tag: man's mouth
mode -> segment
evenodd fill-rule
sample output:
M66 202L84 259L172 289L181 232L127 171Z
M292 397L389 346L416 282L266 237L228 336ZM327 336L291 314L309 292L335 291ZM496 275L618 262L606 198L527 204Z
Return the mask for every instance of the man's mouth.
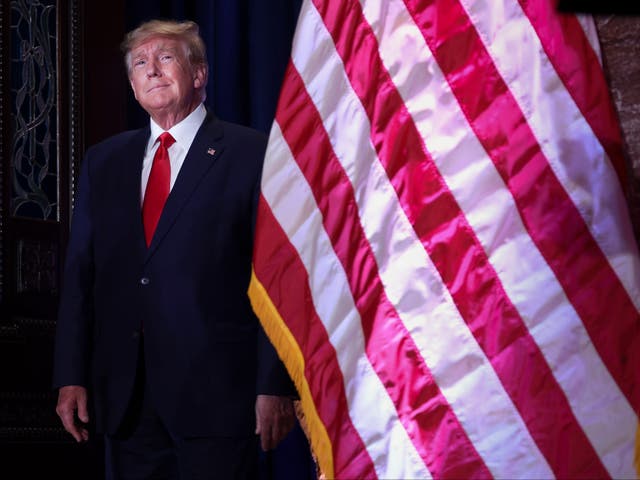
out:
M148 89L147 92L148 93L150 93L156 90L164 88L168 86L167 84L163 84L159 85L155 85Z

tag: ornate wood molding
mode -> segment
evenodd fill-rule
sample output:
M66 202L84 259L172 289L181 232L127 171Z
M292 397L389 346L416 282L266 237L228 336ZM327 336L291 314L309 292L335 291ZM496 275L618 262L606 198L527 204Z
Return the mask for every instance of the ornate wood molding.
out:
M6 250L5 247L5 234L6 214L4 206L8 203L7 186L8 183L4 169L4 159L6 158L5 147L8 135L5 123L7 97L5 93L6 89L6 84L5 79L7 68L6 39L8 35L8 20L5 14L5 2L0 0L0 313L3 312L5 285L5 273L4 259Z
M67 239L78 169L83 151L83 0L0 0L0 359L0 440L12 443L39 441L67 442L71 440L62 428L55 414L55 393L51 388L52 347L55 330L55 315L64 251Z
M82 86L83 82L82 67L82 55L83 35L81 17L82 19L82 2L78 0L71 0L68 11L69 21L69 36L70 40L69 51L69 109L70 114L69 121L69 151L70 157L69 174L70 184L67 190L70 194L70 200L67 211L71 211L73 205L79 172L79 166L84 150L84 137L82 133L83 117L83 110L82 106L83 91Z

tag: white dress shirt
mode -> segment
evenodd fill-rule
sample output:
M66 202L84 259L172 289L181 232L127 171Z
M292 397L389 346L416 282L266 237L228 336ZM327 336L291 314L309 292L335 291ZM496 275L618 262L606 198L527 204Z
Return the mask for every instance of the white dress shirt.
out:
M176 141L169 147L168 151L170 159L171 172L170 183L170 190L172 189L187 154L196 134L203 122L206 116L206 108L201 104L184 119L172 127L168 131ZM150 119L150 126L151 132L143 161L141 177L141 193L140 198L142 203L151 169L155 152L159 146L158 137L165 131L157 123Z

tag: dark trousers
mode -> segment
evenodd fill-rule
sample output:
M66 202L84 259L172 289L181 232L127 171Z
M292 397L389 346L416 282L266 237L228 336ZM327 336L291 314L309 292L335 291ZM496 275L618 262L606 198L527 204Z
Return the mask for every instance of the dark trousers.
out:
M257 437L179 437L168 431L156 411L147 385L142 352L141 352L135 392L122 425L116 435L105 435L105 453L106 475L108 480L177 480L224 479L252 480L258 477L257 464Z

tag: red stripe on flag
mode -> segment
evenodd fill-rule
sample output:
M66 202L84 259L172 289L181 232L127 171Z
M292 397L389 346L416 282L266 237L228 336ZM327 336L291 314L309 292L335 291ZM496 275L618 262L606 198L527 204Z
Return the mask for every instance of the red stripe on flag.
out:
M400 199L402 205L416 232L440 273L464 319L494 368L521 415L536 443L558 477L609 477L586 436L577 422L564 393L557 383L546 361L503 288L485 253L432 161L424 151L423 143L399 95L378 56L376 38L363 17L358 4L347 0L340 2L314 1L332 35L353 87L367 112L372 126L372 141ZM456 14L447 14L445 18L439 17L435 23L445 31L454 26L446 23L456 18ZM353 49L354 37L358 39L359 48Z
M324 218L323 222L338 257L344 268L361 318L367 353L373 367L394 403L400 420L425 464L436 478L490 477L490 474L433 379L420 353L387 297L380 279L375 259L359 221L357 206L352 187L333 151L320 117L306 91L305 86L297 71L292 66L287 72L276 115L276 119L293 154L308 182Z
M307 272L295 249L273 215L272 211L261 195L259 205L254 254L254 270L288 327L305 358L305 374L319 417L326 427L331 442L336 478L375 478L374 465L361 438L352 423L348 408L342 373L336 357L336 353L328 337L326 330L313 305Z
M575 15L561 15L555 9L553 1L542 1L518 0L537 33L543 47L554 68L585 119L599 139L619 178L622 188L626 190L626 170L621 133L618 118L609 94L609 89L599 60Z
M631 353L638 350L640 317L623 286L585 224L577 209L552 171L522 113L461 5L456 0L404 0L446 77L472 128L492 159L498 171L511 191L528 232L563 287L567 296L580 316L599 354L623 393L638 413L640 404L640 391L634 389L637 377L637 364L631 361Z

